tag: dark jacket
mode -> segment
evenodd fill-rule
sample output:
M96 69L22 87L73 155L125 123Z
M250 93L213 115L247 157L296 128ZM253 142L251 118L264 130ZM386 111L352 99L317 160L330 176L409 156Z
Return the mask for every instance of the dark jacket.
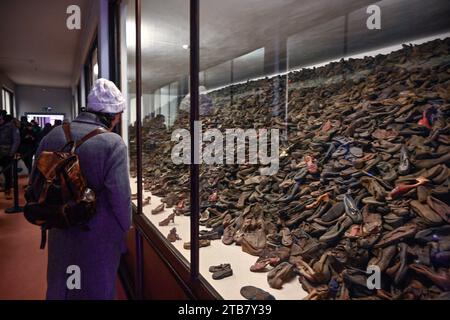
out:
M30 153L33 154L37 147L38 137L33 128L28 126L25 123L22 128L20 130L20 142L19 153L20 153L24 156L30 156Z
M13 121L9 121L11 122L7 122L0 126L0 158L6 156L14 156L18 149L20 144L20 133L18 128L14 125Z
M127 155L127 148L121 137L114 133L104 133L93 138L84 143L77 151L82 171L88 182L88 187L94 190L97 196L97 212L88 225L90 230L86 231L76 227L67 230L55 229L49 230L48 253L48 279L47 299L114 299L116 277L121 254L125 247L125 235L131 224L131 195L129 179ZM98 127L102 125L94 114L88 113L82 113L71 124L71 130L74 140L79 139ZM61 149L66 143L63 128L59 126L51 131L41 142L36 154L37 158L43 150L52 151ZM79 267L81 271L81 289L68 290L66 282L69 276L67 269L71 264Z

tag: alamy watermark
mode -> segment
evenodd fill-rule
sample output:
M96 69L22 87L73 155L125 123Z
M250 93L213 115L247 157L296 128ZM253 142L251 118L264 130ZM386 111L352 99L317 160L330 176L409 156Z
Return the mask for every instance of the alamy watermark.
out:
M81 10L79 6L77 5L70 5L69 7L68 5L66 12L69 16L66 20L66 25L69 30L80 30L81 28Z
M69 290L81 290L81 270L79 266L77 265L71 265L67 267L66 272L69 275L66 281L66 285Z
M279 129L226 129L224 134L218 129L209 129L202 133L202 122L197 120L194 124L194 164L199 164L203 163L212 165L215 164L260 164L267 167L260 168L260 175L273 175L277 173L279 169ZM177 129L172 134L172 142L178 142L172 150L171 157L174 164L191 164L191 136L190 131L183 129ZM270 144L269 142L269 132L270 134ZM269 144L270 146L270 156L269 153Z
M369 265L367 268L366 274L368 274L369 275L366 281L367 288L370 290L376 289L379 290L381 289L381 271L378 265Z
M381 8L377 5L371 5L367 8L366 13L370 15L366 22L366 25L369 30L380 30L381 28Z

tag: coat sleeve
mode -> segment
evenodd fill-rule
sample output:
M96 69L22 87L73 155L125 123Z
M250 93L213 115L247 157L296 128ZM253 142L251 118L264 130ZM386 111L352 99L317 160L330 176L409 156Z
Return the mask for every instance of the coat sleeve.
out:
M127 147L120 138L120 143L116 144L107 162L105 176L104 191L109 202L111 204L112 212L123 230L124 231L128 231L131 225L131 194L127 156Z

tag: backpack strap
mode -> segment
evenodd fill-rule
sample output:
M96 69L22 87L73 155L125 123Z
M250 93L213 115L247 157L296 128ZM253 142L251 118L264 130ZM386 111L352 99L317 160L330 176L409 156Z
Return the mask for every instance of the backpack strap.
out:
M82 138L79 141L75 142L71 133L70 127L70 123L63 123L63 128L65 136L67 143L62 149L63 151L68 145L72 145L72 153L79 147L88 140L100 134L106 133L109 132L109 131L101 127L98 128L92 131Z
M63 124L63 128L65 135L66 139L68 143L73 142L72 134L71 133L70 129L70 125L69 123L65 123Z
M106 133L110 131L100 127L91 132L85 136L80 140L76 142L75 147L75 149L79 147L84 143L90 139L100 134Z
M40 249L43 250L45 248L47 240L47 229L45 227L41 227L41 238Z
M65 150L70 144L71 147L71 153L74 153L75 149L75 143L72 136L69 123L64 123L63 125L63 129L67 143L61 149L61 151Z

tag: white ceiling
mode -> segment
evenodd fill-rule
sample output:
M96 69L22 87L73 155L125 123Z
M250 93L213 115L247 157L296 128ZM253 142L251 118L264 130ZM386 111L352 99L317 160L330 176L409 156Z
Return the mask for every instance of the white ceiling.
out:
M238 58L239 68L235 68L235 79L237 72L243 78L247 76L257 76L265 66L256 66L255 62L261 64L260 52L262 47L267 56L274 56L277 49L277 42L288 49L283 59L288 57L290 69L344 56L345 16L348 14L347 55L368 51L450 30L450 0L385 0L381 1L361 0L200 0L200 58L201 70L207 70L206 77L215 86L229 82L231 60ZM149 1L143 1L142 10L143 88L145 92L150 93L157 89L189 74L189 51L181 47L189 42L189 16L188 1L182 0ZM368 30L366 26L367 13L366 9L371 3L381 6L382 22L382 30ZM134 39L128 43L129 55L129 79L134 81ZM128 27L133 27L135 11L130 9ZM243 56L258 49L254 55Z
M450 0L385 0L381 1L363 0L201 0L200 26L201 52L201 70L207 70L206 78L217 84L226 83L230 76L227 71L230 60L240 57L236 74L244 76L262 72L263 67L255 65L255 61L261 62L260 55L246 55L262 47L267 56L273 55L277 41L287 46L290 67L306 65L343 55L344 39L344 17L348 13L348 54L362 52L441 32L450 30ZM74 3L81 7L82 17L87 17L92 0L0 0L0 70L18 84L58 87L70 87L80 38L83 31L73 31L66 28L66 8ZM189 9L187 0L144 0L142 4L143 12L143 66L144 88L147 92L177 80L189 73L189 51L181 47L189 42ZM380 5L382 12L382 30L372 31L365 29L366 7L373 3ZM134 45L133 40L129 44L129 78L134 78L132 49ZM133 14L130 13L129 25L133 24Z
M83 17L88 16L89 0L0 0L0 72L4 73L15 83L21 85L31 85L70 88L76 54L83 30L70 30L66 28L67 10L68 5L79 5L81 9L82 26L84 26Z

